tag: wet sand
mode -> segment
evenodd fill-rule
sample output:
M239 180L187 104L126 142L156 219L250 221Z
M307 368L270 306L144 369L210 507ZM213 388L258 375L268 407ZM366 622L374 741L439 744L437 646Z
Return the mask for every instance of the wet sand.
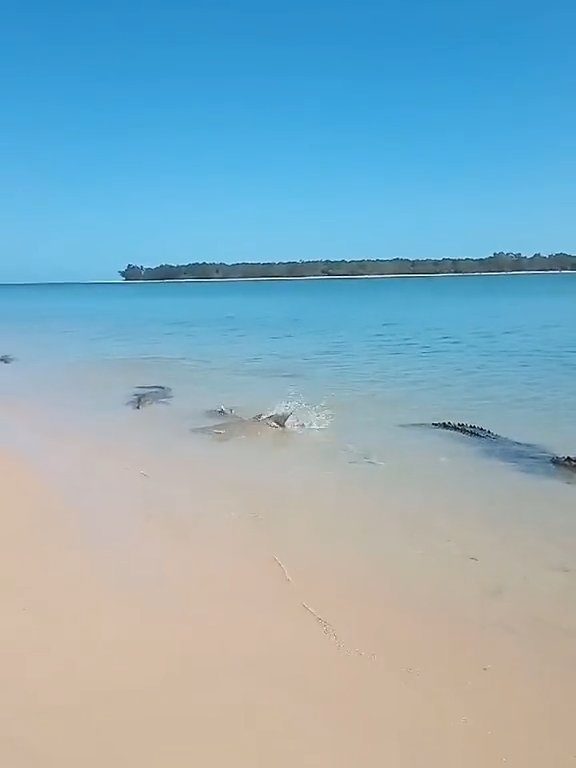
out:
M276 495L274 484L244 474L207 473L216 451L187 464L188 474L176 490L166 462L144 464L145 452L131 455L132 485L122 493L106 463L106 446L80 445L63 434L58 439L69 443L68 473L74 477L72 494L55 472L51 479L23 456L5 452L0 457L2 504L0 538L2 659L0 663L0 763L13 768L99 766L319 766L390 766L460 768L569 766L576 763L573 722L576 682L574 613L566 615L574 588L573 563L557 561L542 577L530 582L530 549L500 530L501 544L514 564L504 566L494 538L481 533L463 513L459 529L431 507L428 527L410 503L369 531L349 521L354 492L333 484L316 490L296 481ZM365 546L377 536L372 556ZM366 504L383 502L366 495Z

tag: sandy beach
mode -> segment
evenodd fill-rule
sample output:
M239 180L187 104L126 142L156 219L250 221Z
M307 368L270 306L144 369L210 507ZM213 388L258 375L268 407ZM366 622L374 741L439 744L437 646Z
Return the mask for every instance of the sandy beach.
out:
M574 270L519 270L513 271L484 272L440 273L408 273L361 275L325 275L293 276L230 278L179 278L163 280L150 279L136 280L127 280L123 279L82 281L82 284L104 285L115 284L133 284L208 283L277 282L310 281L351 280L380 280L402 278L460 277L532 275L563 275L576 274ZM46 281L38 284L45 285L64 285L69 283L61 281ZM12 281L6 284L19 285L35 285L36 283ZM69 282L73 285L74 281Z
M576 3L462 2L113 2L6 4L0 28L2 187L0 258L0 768L576 768L576 232L574 228L574 98Z
M263 509L283 516L302 502L304 492L296 487L275 504L267 487L259 495L249 481L231 497L229 487L209 493L216 483L189 479L196 491L175 496L143 475L137 479L145 489L138 498L118 497L117 508L102 494L106 533L94 537L80 508L57 482L50 482L27 458L4 452L0 458L2 489L1 536L2 634L0 761L11 768L117 766L337 766L484 767L506 765L522 767L571 766L576 758L572 721L575 674L572 626L555 626L562 603L539 615L537 590L507 612L485 596L501 563L490 560L490 541L475 540L478 558L462 557L444 573L433 564L438 552L415 568L410 556L401 565L403 541L414 522L409 513L389 522L379 570L364 568L353 551L341 546L330 555L311 540L300 552L295 542L306 540L297 523L288 536L261 522ZM328 523L327 510L336 508L336 493L314 496L305 495L319 509L318 527ZM131 502L130 530L115 534L112 522ZM554 573L560 589L572 588L573 572ZM460 581L458 599L452 600L441 585ZM210 514L189 515L194 505L210 510Z

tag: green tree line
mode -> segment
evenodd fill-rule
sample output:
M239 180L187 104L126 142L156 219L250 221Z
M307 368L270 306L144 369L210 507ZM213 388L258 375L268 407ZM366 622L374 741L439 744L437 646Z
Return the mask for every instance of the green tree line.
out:
M492 256L476 259L465 258L451 259L402 259L398 258L386 260L331 260L254 263L245 262L233 264L199 262L180 265L163 264L153 267L147 267L130 264L118 273L127 281L152 280L265 278L292 277L323 277L456 274L540 271L576 271L576 256L565 253L553 253L545 256L539 253L529 256L511 252L495 252Z

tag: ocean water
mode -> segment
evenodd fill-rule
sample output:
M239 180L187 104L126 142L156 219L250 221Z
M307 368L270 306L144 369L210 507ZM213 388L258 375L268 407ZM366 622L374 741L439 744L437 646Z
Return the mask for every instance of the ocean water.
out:
M134 386L159 383L174 388L174 398L169 408L155 405L154 428L168 440L177 433L197 441L188 430L209 423L205 411L224 403L246 415L275 410L294 410L293 429L301 434L300 447L283 455L329 462L336 459L346 468L368 465L388 483L417 482L419 475L443 475L439 463L455 462L452 474L474 473L503 483L515 468L498 466L457 436L405 427L409 424L445 420L475 422L515 439L539 444L562 455L576 453L576 410L572 406L576 367L576 276L569 274L382 279L189 283L0 285L0 352L16 355L17 363L0 368L0 393L59 413L59 418L81 421L84 429L121 417Z
M0 353L17 357L13 365L0 365L0 444L23 452L63 485L82 509L88 533L108 549L122 549L121 563L129 563L136 530L152 518L174 526L199 516L247 522L275 555L315 600L352 631L360 604L366 602L361 642L373 631L382 590L398 584L422 608L434 604L441 616L449 597L458 608L454 615L474 622L479 614L507 637L513 619L515 631L539 638L543 648L576 636L576 478L552 471L539 472L502 461L465 437L409 425L445 420L476 422L513 439L535 443L560 454L576 454L576 410L572 404L576 375L576 274L349 280L0 286ZM205 412L224 403L247 415L276 410L294 410L291 429L206 434L195 429L215 423ZM135 386L169 385L175 395L169 404L134 410L126 406ZM353 596L344 605L338 597L346 592Z
M407 279L189 283L0 285L0 338L3 351L16 355L23 370L31 366L48 370L79 370L135 369L144 362L164 380L178 378L182 388L177 397L210 393L214 404L230 401L266 409L282 401L303 402L341 424L367 419L373 430L394 421L447 419L480 421L499 431L512 427L524 438L543 439L567 452L575 450L576 416L571 404L576 373L576 280L573 274L554 275L444 277Z
M305 632L321 634L327 658L340 662L330 669L345 681L351 664L378 680L379 691L390 691L391 678L422 702L439 701L451 740L464 729L488 745L487 734L500 733L507 749L495 752L494 765L523 746L528 731L538 746L533 765L569 765L574 754L570 713L573 709L576 626L576 477L509 463L481 449L481 442L412 425L439 420L466 420L562 454L576 454L576 274L268 282L0 286L0 354L14 354L16 362L0 366L0 447L24 456L65 495L74 534L118 594L164 603L178 584L188 610L205 591L207 578L222 584L222 597L239 596L265 637L280 615L286 618L286 659L291 660L293 616L305 613ZM247 415L281 409L295 410L290 430L252 429L210 434L195 429L215 422L205 412L224 403ZM169 385L175 394L169 404L134 410L126 405L136 386ZM260 589L226 589L246 567L273 591L274 609L259 602ZM195 569L195 554L202 550L211 568ZM185 614L179 612L174 641L178 645ZM241 630L240 621L229 625L231 639ZM509 735L519 717L517 746ZM535 716L518 715L518 701Z

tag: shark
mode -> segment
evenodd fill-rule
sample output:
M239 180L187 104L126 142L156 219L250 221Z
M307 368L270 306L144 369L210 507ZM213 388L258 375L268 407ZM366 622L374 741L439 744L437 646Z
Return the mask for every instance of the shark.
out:
M211 425L194 428L190 431L197 433L210 434L225 439L236 437L245 437L251 434L260 434L271 429L280 430L285 429L288 420L292 414L292 411L265 413L259 413L251 417L246 418L238 414L235 409L224 406L206 412L210 416L226 416L226 420Z

